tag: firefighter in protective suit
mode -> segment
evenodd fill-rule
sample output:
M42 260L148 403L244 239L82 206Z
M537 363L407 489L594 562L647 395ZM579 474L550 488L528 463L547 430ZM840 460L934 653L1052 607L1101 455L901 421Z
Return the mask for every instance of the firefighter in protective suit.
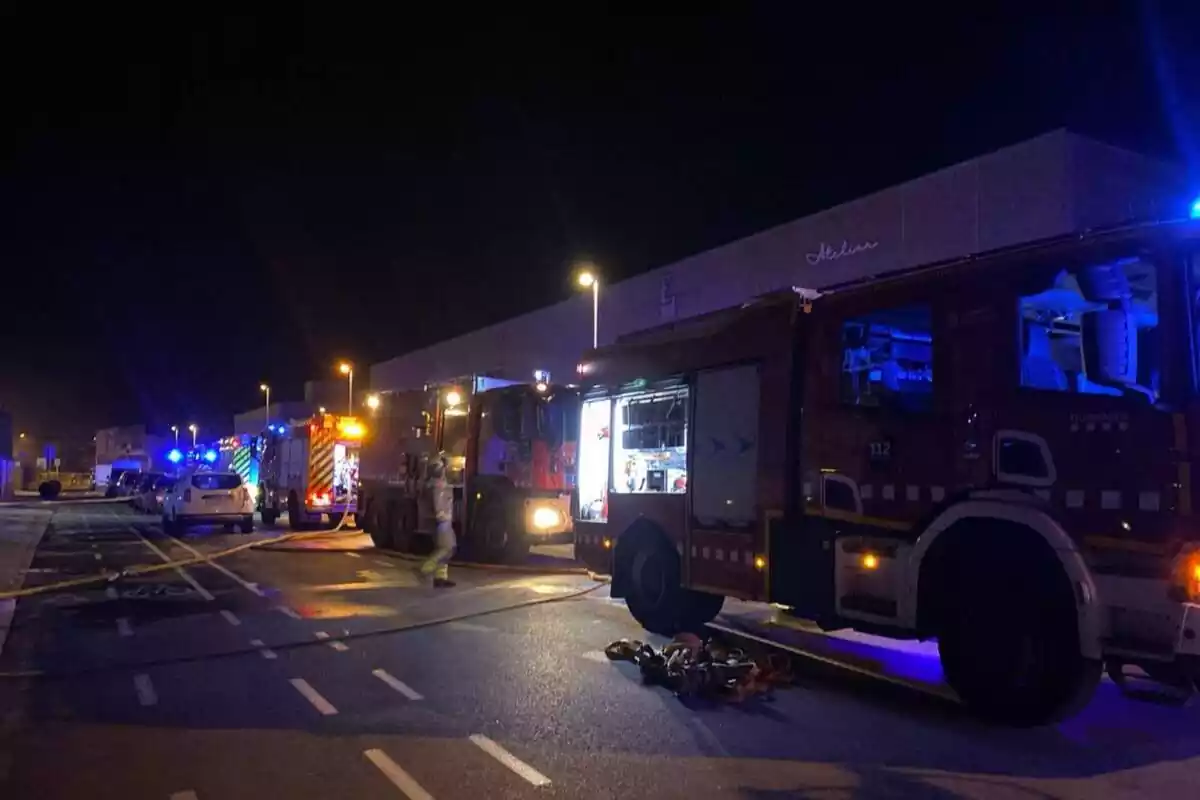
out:
M423 578L433 574L433 587L438 588L446 588L454 586L455 582L448 580L448 564L456 548L456 538L452 526L453 503L453 490L448 484L445 477L446 463L443 458L437 458L430 462L426 486L436 522L436 532L433 552L420 568Z

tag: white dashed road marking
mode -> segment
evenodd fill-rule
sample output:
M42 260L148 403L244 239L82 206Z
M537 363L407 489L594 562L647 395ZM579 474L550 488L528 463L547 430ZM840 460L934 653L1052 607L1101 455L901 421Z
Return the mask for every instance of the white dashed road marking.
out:
M230 624L234 626L240 626L242 621L231 611L224 609L220 611L221 616Z
M501 746L487 737L480 734L474 734L469 737L470 741L523 779L535 786L545 786L551 783L550 779L513 755Z
M381 771L381 773L410 800L433 800L432 796L419 785L412 777L380 749L372 749L364 752L364 756Z
M394 563L388 560L384 559L373 559L374 563L387 567L395 567Z
M334 650L338 652L345 652L349 650L349 647L341 641L336 641L336 640L329 643L329 646Z
M247 581L218 562L210 559L204 554L186 543L175 537L169 536L172 541L199 558L205 559L205 564L214 568L221 572L249 591L260 597L266 596L264 592L256 583Z
M123 637L129 637L133 635L133 631L131 626L130 621L127 617L121 617L116 619L116 626L119 635Z
M294 619L298 620L302 619L301 615L294 610L289 607L285 606L277 606L277 610Z
M277 654L272 650L266 647L263 641L258 639L251 639L250 644L258 649L263 658L269 660L273 660L277 658Z
M406 684L382 669L374 669L372 674L393 689L411 700L418 701L423 699L422 695L414 690Z
M336 715L338 712L336 708L313 688L305 679L293 678L288 682L323 715Z
M319 640L326 640L329 638L329 634L323 631L317 631L314 633L314 637Z
M140 705L145 706L152 706L157 704L158 698L154 687L150 677L146 674L136 674L133 679L134 684Z
M93 555L94 559L98 561L102 560L102 556L101 554L97 552L98 553L93 553Z
M215 600L214 596L210 593L202 586L182 567L176 567L175 570L201 597L208 601ZM170 563L171 559L164 552L151 542L135 528L130 526L130 530L139 540L156 554L165 563Z
M345 555L352 558L361 558L361 555L357 553L351 552L346 552Z

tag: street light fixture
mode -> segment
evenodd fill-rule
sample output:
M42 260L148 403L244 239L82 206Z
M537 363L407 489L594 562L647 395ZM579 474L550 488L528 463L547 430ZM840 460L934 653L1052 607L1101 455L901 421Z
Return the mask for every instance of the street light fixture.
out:
M266 396L265 415L265 424L268 429L271 423L270 420L270 387L265 383L260 383L260 391L264 392Z
M197 439L198 427L194 422L188 426L188 430L192 433L193 445L192 444L194 450L197 445Z
M373 411L379 408L381 400L378 394L369 394L366 399L366 406Z
M354 411L353 400L353 366L347 362L341 362L338 368L340 373L348 377L349 396L348 411L348 415L353 415Z
M179 439L179 429L177 425L171 425L170 428L174 435L174 443L176 448L178 447Z
M594 269L589 265L583 265L576 279L580 288L591 289L593 302L593 349L598 348L598 308L600 281Z

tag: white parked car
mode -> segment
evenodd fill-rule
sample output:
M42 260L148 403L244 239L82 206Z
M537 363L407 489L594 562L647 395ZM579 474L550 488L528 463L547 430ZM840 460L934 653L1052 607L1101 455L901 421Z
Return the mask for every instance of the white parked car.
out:
M164 498L162 514L163 527L166 532L180 531L188 526L207 524L221 524L230 532L236 524L244 534L254 530L254 503L247 488L238 474L233 472L202 470L181 476Z

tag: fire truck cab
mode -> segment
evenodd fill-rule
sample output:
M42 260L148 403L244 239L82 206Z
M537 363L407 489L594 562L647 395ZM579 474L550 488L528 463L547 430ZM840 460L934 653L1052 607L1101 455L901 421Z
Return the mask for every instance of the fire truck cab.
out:
M359 453L365 432L364 424L356 417L319 413L310 418L294 420L267 432L259 474L258 505L265 524L273 524L286 509L290 527L299 530L311 526L327 514L332 524L338 524L346 513L355 513L359 470Z
M1192 476L1200 441L1200 224L1193 222L1127 228L1056 239L817 292L773 294L736 308L636 334L584 356L576 557L613 576L612 591L646 628L667 635L714 619L727 597L777 603L827 629L847 628L898 638L937 639L946 680L969 709L1008 724L1040 724L1061 718L1087 702L1105 666L1120 683L1129 664L1175 690L1191 692L1200 669L1200 534Z
M573 535L572 499L578 404L577 391L545 383L513 383L478 376L428 387L424 391L383 393L374 412L373 432L364 449L361 523L379 546L408 551L420 550L435 528L425 489L429 459L441 456L447 461L447 480L455 490L454 523L461 553L477 560L516 560L524 557L534 542L570 541Z

